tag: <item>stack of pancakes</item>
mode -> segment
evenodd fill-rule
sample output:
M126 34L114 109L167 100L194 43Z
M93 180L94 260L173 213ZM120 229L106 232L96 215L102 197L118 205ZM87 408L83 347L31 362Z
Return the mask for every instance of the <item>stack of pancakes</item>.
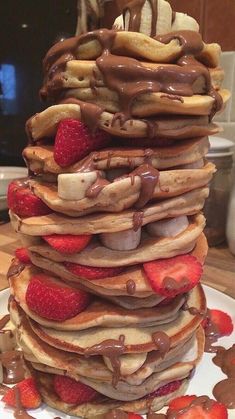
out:
M220 130L212 121L214 114L221 109L228 97L228 92L221 89L223 73L218 66L220 49L217 44L204 44L197 30L197 23L190 18L173 13L166 1L137 1L129 4L115 26L115 30L98 30L58 43L51 48L44 59L45 80L41 92L42 98L53 103L42 112L33 116L26 124L30 142L23 154L32 175L29 181L31 189L53 212L49 215L22 218L10 211L12 224L29 250L32 264L19 269L15 260L9 281L13 298L10 303L11 318L17 327L18 342L37 377L43 398L47 404L69 414L84 417L103 417L108 410L118 408L143 413L150 409L159 410L171 399L185 392L190 378L203 353L204 335L200 324L207 305L201 285L170 300L154 291L143 268L143 263L188 254L193 255L203 265L207 252L207 243L203 232L205 220L201 212L209 192L208 185L215 170L215 166L204 159L208 149L208 136ZM95 296L91 304L75 317L61 322L41 318L27 306L25 295L32 276L41 272L49 272L55 283L85 290ZM70 166L62 167L54 160L54 141L60 122L66 119L75 119L84 122L95 136L97 129L109 133L113 142L110 147L92 152ZM100 392L100 398L92 402L75 405L64 403L53 390L53 378L55 374L66 375ZM93 234L92 241L83 251L69 255L56 251L41 237L53 234ZM85 279L67 269L67 263L104 268L121 267L122 271L118 275L101 279ZM184 220L184 227L175 234L153 235L154 225L164 225L163 220L177 223ZM166 394L158 391L161 387L180 380L178 390Z

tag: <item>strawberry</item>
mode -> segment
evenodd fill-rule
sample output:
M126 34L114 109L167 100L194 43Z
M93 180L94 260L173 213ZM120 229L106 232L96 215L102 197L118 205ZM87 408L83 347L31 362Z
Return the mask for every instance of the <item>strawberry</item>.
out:
M167 259L161 259L150 262L144 263L143 267L149 281L154 291L159 294L171 298L175 296L189 291L197 285L202 275L202 266L198 260L194 256L188 255L183 255Z
M159 388L154 392L149 395L150 397L154 396L155 397L159 397L167 395L177 390L178 390L182 383L182 380L178 380L171 382Z
M79 252L85 248L88 244L90 241L92 237L92 235L74 235L66 234L62 235L52 234L54 235L43 236L43 239L53 248L57 251L64 254L71 254Z
M140 415L132 412L129 412L128 415L128 419L142 419L144 418Z
M77 315L87 307L91 300L90 294L73 288L61 285L51 277L45 274L39 274L32 277L26 291L26 303L31 310L40 316L47 319L58 321L63 321Z
M183 396L177 398L170 402L168 411L167 412L167 417L176 417L182 419L227 419L228 415L226 407L222 404L217 402L210 399L205 396L199 398L195 396ZM204 398L205 402L202 402Z
M11 182L8 188L7 201L8 199L8 207L16 214L21 217L29 217L34 216L45 215L52 212L50 208L45 205L43 201L36 196L30 189L27 180L23 182L24 181L16 181Z
M21 262L25 264L27 264L31 263L30 257L27 248L19 248L15 250L15 255L17 259Z
M39 393L37 389L35 380L31 377L26 379L25 379L17 384L12 388L10 388L7 391L4 395L2 399L7 405L12 407L16 407L16 389L18 389L21 403L24 408L31 409L35 409L39 407L41 403L41 398Z
M122 267L113 268L109 268L93 267L67 262L65 262L64 265L68 271L69 270L72 273L82 278L93 280L106 278L107 277L112 277L118 275L123 271Z
M70 404L75 404L77 405L93 401L99 397L99 393L97 391L86 385L69 377L57 375L54 378L54 389L57 394L63 402Z
M233 331L233 323L231 317L226 313L220 310L214 309L210 309L209 311L208 309L208 313L204 320L202 321L202 325L206 331L210 323L214 324L217 327L219 336L226 336L230 335Z
M78 120L72 119L65 119L60 122L58 128L55 140L54 153L54 158L57 164L62 167L65 167L75 163L82 159L86 156L91 152L105 147L110 144L111 140L109 134L105 133L105 132L98 129L93 135L85 124Z

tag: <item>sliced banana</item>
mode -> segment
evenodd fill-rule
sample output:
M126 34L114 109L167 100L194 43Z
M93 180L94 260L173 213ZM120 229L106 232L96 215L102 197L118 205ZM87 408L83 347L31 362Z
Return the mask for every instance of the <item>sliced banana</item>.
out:
M60 174L58 177L58 195L61 199L68 200L79 200L85 198L88 188L93 184L94 184L100 174L98 171L91 171L89 172L84 172L65 174Z
M170 5L168 1L162 0L158 1L158 14L156 26L156 33L157 35L164 34L170 32L171 32L172 16L172 10Z
M147 225L147 231L151 236L160 237L174 237L181 233L188 227L189 223L187 216L180 216L175 218L163 220L157 222L151 223Z
M199 26L197 22L193 17L189 16L186 14L177 12L175 15L175 18L171 27L171 31L188 30L199 32Z
M100 236L102 244L109 249L123 251L133 250L137 248L140 242L141 238L141 228L139 228L136 232L132 229L114 233L102 233Z

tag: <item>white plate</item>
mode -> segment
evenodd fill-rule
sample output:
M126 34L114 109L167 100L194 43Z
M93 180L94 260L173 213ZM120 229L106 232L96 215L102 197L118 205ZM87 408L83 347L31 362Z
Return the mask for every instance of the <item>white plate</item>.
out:
M187 392L187 394L206 395L213 398L212 391L213 387L216 383L224 378L226 378L219 368L214 365L211 360L214 355L205 353L202 361L196 370L196 373L192 380ZM204 287L207 299L208 307L220 309L231 315L234 325L235 323L235 300L220 292L204 285ZM36 410L28 412L36 419L54 419L57 415L62 419L71 419L72 417L59 412L54 409L52 409L45 405ZM9 294L9 290L0 291L0 315L6 314L7 310L7 302ZM12 410L5 408L3 403L0 402L0 419L13 419L13 415ZM220 344L224 345L227 348L231 346L235 341L235 330L231 336L220 339ZM229 419L235 419L235 410L229 410Z

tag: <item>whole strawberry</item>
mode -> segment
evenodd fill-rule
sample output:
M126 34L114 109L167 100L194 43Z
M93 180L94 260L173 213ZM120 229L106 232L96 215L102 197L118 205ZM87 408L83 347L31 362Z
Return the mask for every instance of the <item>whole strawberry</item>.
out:
M44 215L48 214L52 212L50 208L30 190L27 180L25 181L16 181L11 182L8 188L7 200L9 209L13 211L16 214L21 217L28 217L35 216Z
M41 398L36 386L35 380L31 377L26 379L25 379L12 388L9 388L5 394L2 399L7 405L12 407L16 407L16 389L18 389L19 393L20 400L23 407L29 409L35 409L39 407L41 403Z
M77 315L87 307L91 300L90 294L73 288L60 285L57 281L45 274L39 274L32 277L26 291L26 303L31 310L40 316L47 319L57 321L64 321Z
M88 386L69 377L57 375L54 378L54 390L63 402L70 404L74 404L78 405L84 403L91 402L99 397L99 393L95 390Z
M82 159L86 156L91 152L105 147L109 145L111 141L109 134L105 133L105 132L98 129L93 135L85 124L78 120L72 119L65 119L60 122L58 128L55 140L54 151L54 158L57 164L62 167L65 167L75 163Z

